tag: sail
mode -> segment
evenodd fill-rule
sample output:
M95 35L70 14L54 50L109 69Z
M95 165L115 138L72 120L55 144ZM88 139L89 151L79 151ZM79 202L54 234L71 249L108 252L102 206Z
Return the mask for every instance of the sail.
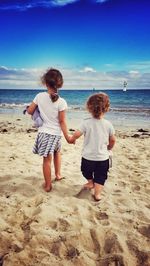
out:
M124 81L123 86L123 91L126 91L127 89L127 81Z

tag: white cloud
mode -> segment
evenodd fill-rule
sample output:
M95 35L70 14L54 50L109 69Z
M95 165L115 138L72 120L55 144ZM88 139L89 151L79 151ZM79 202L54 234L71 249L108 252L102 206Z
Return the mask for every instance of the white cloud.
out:
M97 71L95 70L91 67L85 67L85 68L79 71L80 72L82 73L83 71L83 73L92 72L92 73Z
M107 0L96 0L97 3L103 3L109 1Z
M39 69L24 69L8 68L4 66L0 67L0 86L1 90L3 88L36 88L40 79L41 74L42 76L42 71Z
M13 10L24 11L32 8L41 7L47 8L56 7L66 6L66 5L74 3L79 1L81 0L29 0L23 1L23 3L20 2L22 1L17 0L15 1L8 1L1 3L0 4L0 10ZM110 0L93 0L97 3L99 3L101 4Z
M127 70L128 69L132 69L130 70L134 69L134 71L138 71L143 72L141 71L146 72L146 71L150 72L150 61L146 60L148 61L141 61L134 63L135 62L127 64L126 65Z
M9 4L8 1L5 3L0 3L0 10L17 10L24 11L28 9L39 7L43 7L48 8L55 6L55 7L60 6L64 6L78 1L80 0L27 0L22 3L19 2L21 1L13 1L13 4L11 0Z
M139 71L132 70L128 72L131 74L136 74L134 75L139 74Z
M107 64L109 63L105 64L106 67L113 67L113 64Z
M78 1L80 0L53 0L51 1L52 5L59 6L65 6L65 5L73 3Z
M139 71L134 70L126 71L113 71L109 72L95 71L92 67L88 66L81 70L66 68L59 67L59 68L63 75L64 79L64 84L63 89L89 89L93 88L100 89L122 89L124 80L126 80L128 84L128 88L150 88L150 72L143 73ZM47 69L23 69L25 68L19 69L15 69L4 67L0 67L0 89L18 88L27 88L29 89L42 87L40 80L40 78Z
M141 74L140 72L135 70L131 70L130 72L129 70L130 77L133 78L140 78Z

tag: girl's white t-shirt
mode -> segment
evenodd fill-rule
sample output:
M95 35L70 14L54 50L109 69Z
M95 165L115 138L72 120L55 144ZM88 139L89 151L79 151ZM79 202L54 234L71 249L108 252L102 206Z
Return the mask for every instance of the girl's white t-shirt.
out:
M80 126L78 130L84 134L84 141L82 153L82 157L88 160L97 161L103 161L108 159L109 157L109 152L107 148L107 146L109 143L109 137L113 135L114 135L115 131L111 123L107 120L103 118L101 119L96 119L92 117L86 119L84 119L82 124Z
M63 111L67 109L67 104L65 100L62 98L60 96L56 102L52 102L52 101L49 94L46 92L41 92L36 95L33 101L38 106L40 113L40 115L43 120L43 124L40 128L39 126L38 132L42 132L47 133L52 135L56 135L61 136L61 130L59 121L58 117L59 111Z

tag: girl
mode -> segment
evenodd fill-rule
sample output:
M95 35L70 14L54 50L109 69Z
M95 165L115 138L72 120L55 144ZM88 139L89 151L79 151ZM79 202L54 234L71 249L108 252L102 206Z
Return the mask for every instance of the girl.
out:
M67 104L65 100L58 95L58 89L62 87L63 83L63 78L61 73L56 69L50 68L42 77L42 84L47 87L47 92L42 92L38 93L29 107L28 106L27 112L32 115L37 107L37 105L43 122L42 126L40 126L38 130L38 134L33 148L33 153L38 154L43 157L43 173L45 181L44 188L47 193L52 189L51 178L51 166L52 156L53 154L55 172L56 180L61 180L60 167L61 169L61 156L60 152L61 146L61 129L67 141L68 141L68 132L66 123L65 112L67 108Z
M74 143L76 139L78 139L84 133L84 141L82 154L81 169L83 176L89 181L83 187L90 189L94 188L94 198L97 202L101 199L100 194L101 191L107 178L107 173L109 169L109 152L113 147L115 143L114 129L112 125L108 120L104 119L104 115L109 109L109 99L107 95L103 93L93 94L88 100L87 103L87 108L92 116L84 120L79 129L73 135L70 139L69 143Z

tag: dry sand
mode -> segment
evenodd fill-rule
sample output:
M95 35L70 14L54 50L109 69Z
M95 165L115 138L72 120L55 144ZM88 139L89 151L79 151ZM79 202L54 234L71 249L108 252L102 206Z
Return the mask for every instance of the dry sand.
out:
M67 144L63 138L62 159L62 175L64 179L58 182L53 181L53 190L49 193L44 192L42 188L43 179L42 170L42 158L36 155L32 154L32 148L36 134L31 126L31 121L11 116L1 115L1 139L0 143L1 153L0 164L1 162L0 177L0 265L7 266L70 266L74 265L79 266L146 266L150 265L150 246L149 242L150 234L150 203L149 199L150 191L149 181L150 173L150 141L149 132L139 132L131 130L127 132L117 131L117 142L113 154L113 166L109 173L109 177L102 193L102 200L96 203L92 198L91 193L87 191L83 193L78 194L82 186L85 181L80 172L80 157L83 139L78 140L75 146Z

